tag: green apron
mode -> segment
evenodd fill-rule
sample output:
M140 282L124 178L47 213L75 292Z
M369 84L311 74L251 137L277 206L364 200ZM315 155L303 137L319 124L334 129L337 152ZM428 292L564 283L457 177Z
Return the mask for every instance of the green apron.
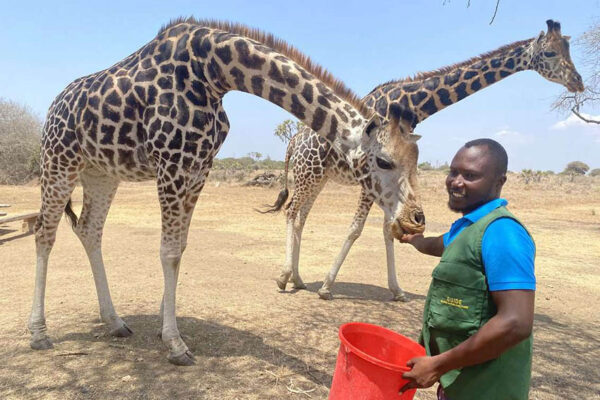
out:
M481 253L481 243L485 230L490 223L499 218L506 217L511 218L520 223L505 207L499 207L462 231L444 251L439 264L433 271L431 283L425 305L421 339L429 355L436 355L455 347L479 330L497 311L488 288ZM531 373L532 337L530 336L495 359L476 365L450 371L442 376L440 381L448 398L452 400L522 400L528 398Z

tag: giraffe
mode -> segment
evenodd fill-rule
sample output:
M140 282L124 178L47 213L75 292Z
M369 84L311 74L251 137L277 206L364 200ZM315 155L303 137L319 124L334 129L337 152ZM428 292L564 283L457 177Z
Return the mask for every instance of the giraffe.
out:
M457 64L429 72L421 73L412 78L387 82L376 87L363 99L364 103L385 119L389 117L388 112L390 104L401 104L406 111L410 110L414 113L413 126L446 107L519 71L534 70L546 79L563 85L571 92L583 91L583 83L570 58L568 36L562 36L559 23L552 20L547 20L548 33L542 31L537 38L515 42ZM264 212L275 212L281 209L288 197L287 180L289 159L294 161L293 170L295 179L294 190L291 201L286 205L288 226L295 223L298 210L302 210L300 227L303 225L312 205L329 178L341 184L354 185L359 184L352 166L345 162L342 156L326 140L312 132L309 127L303 127L289 142L285 159L285 186L274 205ZM361 189L358 206L341 250L335 259L317 294L326 300L332 299L331 287L352 245L360 235L373 202L370 195ZM284 290L288 281L289 271L294 271L291 277L294 288L306 288L297 272L299 257L297 253L300 245L299 241L292 243L288 242L284 270L277 282L280 289ZM397 283L394 256L393 239L384 233L387 263L388 285L394 300L406 301L406 296Z
M36 255L37 259L34 295L29 324L32 348L40 350L53 347L46 329L44 304L48 259L55 240L57 226L64 211L88 256L94 278L102 320L114 336L128 336L133 333L116 312L111 299L101 251L102 232L108 211L120 181L156 180L161 211L161 234L160 257L164 278L164 290L160 308L161 338L168 350L168 360L175 365L193 365L194 357L181 337L176 323L175 304L181 257L186 247L191 216L216 154L228 134L229 124L221 99L229 91L238 90L259 96L290 112L328 140L356 168L369 169L380 160L390 163L405 163L405 152L413 155L411 168L416 171L417 147L410 135L405 113L400 106L392 106L390 123L371 113L347 87L286 42L253 28L228 22L179 18L162 27L157 36L140 49L109 68L75 80L59 94L49 108L42 137L41 209L35 228ZM391 217L386 229L397 237L400 232L423 232L424 217L411 183L394 171L382 170L362 179L370 192ZM72 210L70 196L79 179L83 188L83 206L79 219Z

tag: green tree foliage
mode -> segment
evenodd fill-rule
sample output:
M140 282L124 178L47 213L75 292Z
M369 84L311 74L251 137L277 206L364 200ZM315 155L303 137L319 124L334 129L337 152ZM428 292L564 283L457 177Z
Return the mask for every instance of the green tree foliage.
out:
M284 143L288 143L293 136L305 125L302 121L294 121L287 119L281 123L275 128L274 135L284 142Z
M23 183L39 175L40 163L40 144L41 122L28 107L0 98L0 184L18 184Z
M430 164L432 163L425 161L427 162L425 162L418 164L418 169L424 171L429 171L434 169L434 167Z
M588 165L580 161L575 161L568 163L563 173L573 175L585 175L590 168Z

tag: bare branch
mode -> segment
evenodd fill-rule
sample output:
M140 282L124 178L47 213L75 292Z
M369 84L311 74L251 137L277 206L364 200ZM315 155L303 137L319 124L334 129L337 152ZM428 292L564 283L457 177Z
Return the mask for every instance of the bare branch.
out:
M497 0L495 10L491 20L490 21L489 25L491 25L493 22L497 14L498 9L500 1L501 0Z
M598 120L589 119L580 114L578 110L578 106L574 106L571 110L572 113L582 120L587 123L591 123L600 124L600 121Z

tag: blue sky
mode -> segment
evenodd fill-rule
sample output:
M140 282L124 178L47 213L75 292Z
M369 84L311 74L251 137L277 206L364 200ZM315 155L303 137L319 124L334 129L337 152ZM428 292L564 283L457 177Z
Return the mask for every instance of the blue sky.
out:
M467 0L355 1L237 1L227 0L205 1L88 1L31 1L9 2L2 7L3 21L0 28L0 97L27 105L42 118L53 99L67 84L78 77L106 68L130 54L152 39L162 25L179 16L230 20L261 28L291 43L327 69L363 97L378 84L458 62L516 41L533 37L546 28L545 20L551 18L561 22L563 34L578 37L600 17L600 0L542 1L502 0L494 23L489 25L495 6L495 0L473 0L467 9ZM514 75L434 115L417 127L417 132L423 136L419 143L421 153L420 160L438 164L449 160L464 142L479 137L491 137L505 145L509 154L509 170L519 170L526 168L561 171L569 161L582 160L594 168L600 168L600 127L580 124L575 118L549 110L553 99L563 91L562 86L546 81L531 70ZM231 131L218 157L241 156L256 151L275 159L284 159L285 146L272 134L275 126L292 115L266 101L246 93L234 92L226 95L224 102L231 124ZM578 47L572 45L572 57L581 74L586 77ZM600 114L599 110L583 110L592 115Z

